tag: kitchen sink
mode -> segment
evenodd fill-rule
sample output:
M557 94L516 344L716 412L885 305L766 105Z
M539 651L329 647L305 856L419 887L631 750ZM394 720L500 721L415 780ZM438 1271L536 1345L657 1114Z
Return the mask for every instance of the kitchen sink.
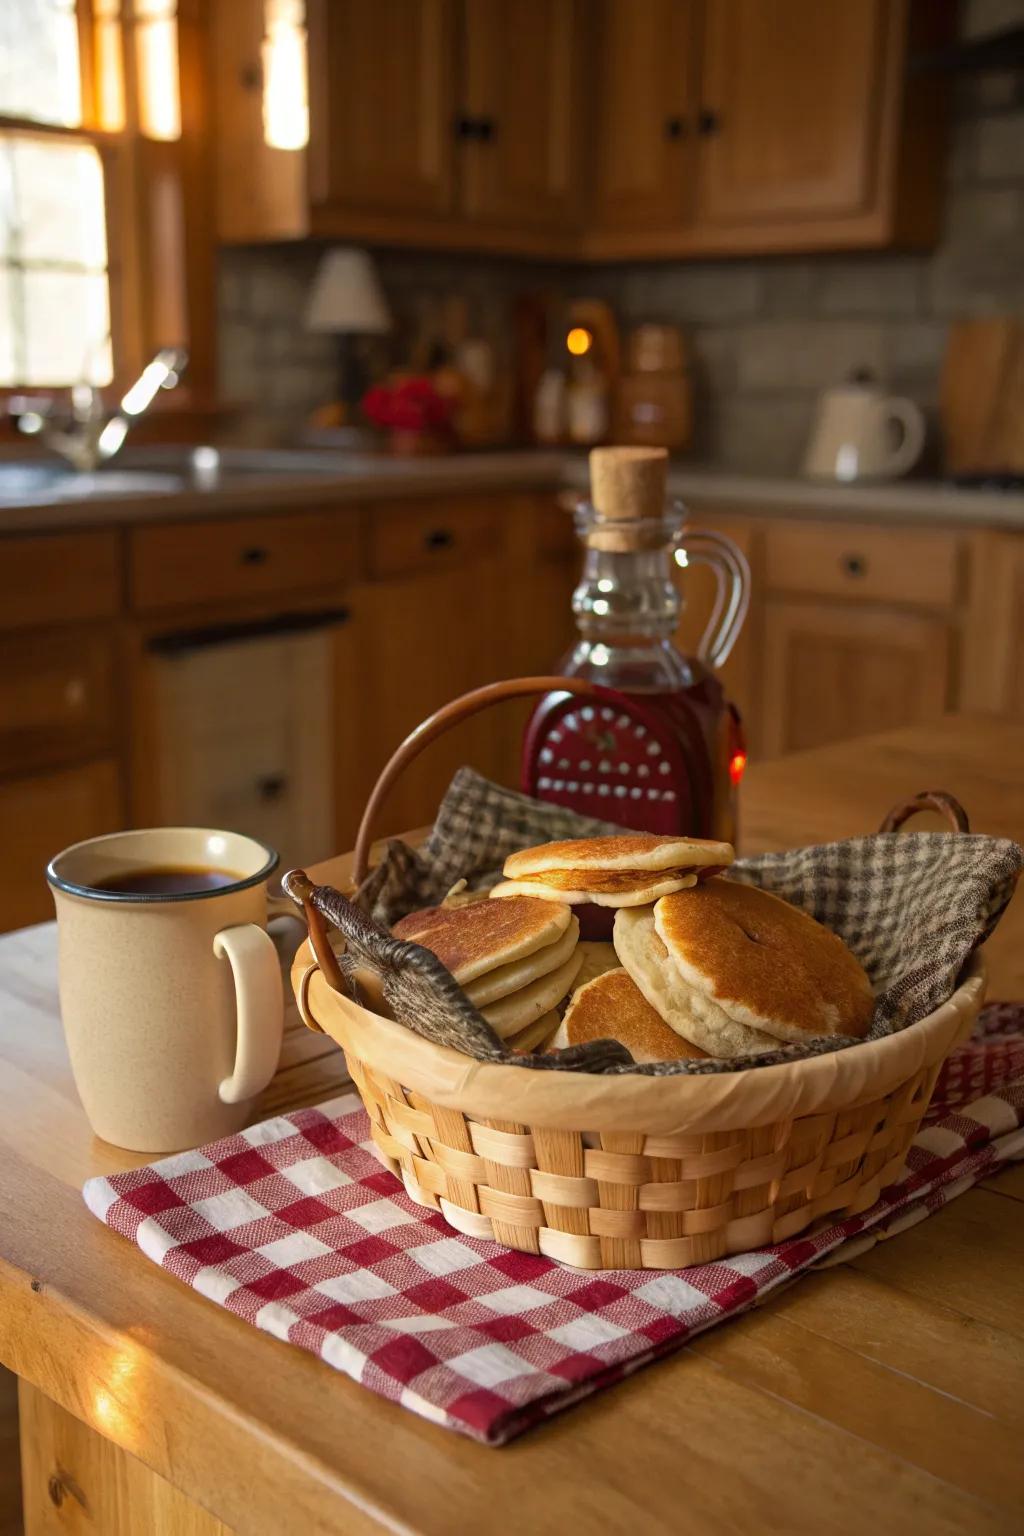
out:
M289 481L337 477L356 471L365 472L365 459L358 466L342 456L295 451L200 447L129 448L108 465L89 473L80 473L58 460L0 461L0 506L212 491L257 481Z

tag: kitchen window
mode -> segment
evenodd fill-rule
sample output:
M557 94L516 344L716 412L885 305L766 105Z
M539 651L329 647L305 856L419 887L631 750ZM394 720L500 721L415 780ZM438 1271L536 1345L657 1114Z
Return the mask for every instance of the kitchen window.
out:
M188 344L189 298L184 289L185 205L177 0L0 0L0 389L69 387L83 380L98 387L131 377L158 346Z

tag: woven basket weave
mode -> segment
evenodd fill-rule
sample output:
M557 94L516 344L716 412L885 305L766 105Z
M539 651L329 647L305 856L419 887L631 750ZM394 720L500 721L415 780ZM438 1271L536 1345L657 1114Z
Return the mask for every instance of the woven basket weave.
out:
M319 915L306 904L310 935L294 959L292 980L303 1021L336 1039L369 1116L374 1144L413 1200L440 1212L459 1232L587 1269L685 1267L788 1239L820 1219L863 1212L901 1171L946 1055L972 1031L984 994L984 969L977 957L954 996L926 1018L894 1034L840 1051L774 1066L711 1076L603 1076L572 1072L541 1073L475 1060L366 1010L347 997ZM353 857L355 884L366 876L375 819L394 781L420 751L455 722L492 703L558 688L582 694L594 688L581 679L529 678L489 685L445 706L409 736L389 760L366 806ZM939 811L957 831L968 830L963 809L943 794L926 793L893 810L882 830L894 830L921 808Z
M947 1053L970 1033L982 1001L984 972L977 959L953 997L932 1014L901 1032L833 1054L722 1076L598 1077L575 1073L537 1074L512 1066L473 1062L361 1007L328 985L306 941L295 958L292 978L303 1019L338 1041L370 1119L373 1142L413 1200L437 1210L460 1232L584 1268L675 1268L701 1263L795 1236L821 1217L865 1211L899 1174Z

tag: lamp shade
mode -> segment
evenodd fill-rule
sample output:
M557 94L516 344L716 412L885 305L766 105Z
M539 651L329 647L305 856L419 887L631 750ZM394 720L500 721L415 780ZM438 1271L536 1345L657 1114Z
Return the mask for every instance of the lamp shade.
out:
M353 248L336 248L326 253L319 262L307 304L305 322L307 331L323 333L384 334L391 330L391 316L370 255L364 250Z

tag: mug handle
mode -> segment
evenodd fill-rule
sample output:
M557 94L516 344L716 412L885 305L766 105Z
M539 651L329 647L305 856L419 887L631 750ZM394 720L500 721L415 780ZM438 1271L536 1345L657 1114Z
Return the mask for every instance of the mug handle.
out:
M237 1039L234 1071L218 1085L219 1099L226 1104L236 1104L252 1098L266 1087L277 1069L283 1030L284 995L280 964L275 946L265 929L252 922L225 929L215 935L213 942L214 955L228 958L232 970L237 1004Z

